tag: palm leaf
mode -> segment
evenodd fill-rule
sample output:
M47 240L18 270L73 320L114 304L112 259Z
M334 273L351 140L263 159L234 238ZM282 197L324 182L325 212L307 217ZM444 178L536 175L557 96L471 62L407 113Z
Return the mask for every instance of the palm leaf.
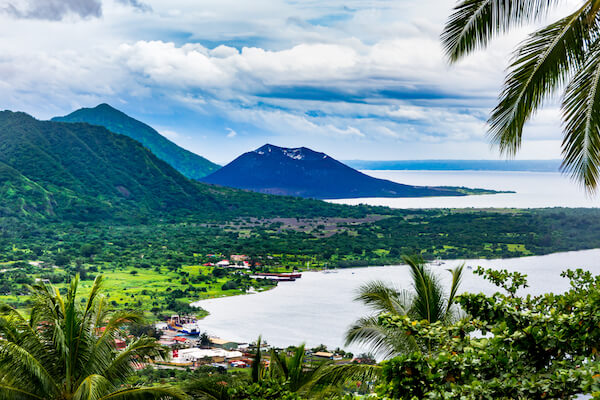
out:
M252 362L251 373L251 378L253 383L259 382L261 378L262 361L261 352L261 337L259 336L257 343L257 350Z
M73 400L98 400L107 393L109 393L113 386L111 382L103 376L95 374L97 375L91 375L82 380L80 384L73 395Z
M0 400L33 400L31 399L40 400L44 400L44 398L17 387L9 386L0 384Z
M353 300L361 302L377 313L391 313L397 315L406 315L407 310L410 306L409 300L410 296L405 292L399 290L381 281L372 281L362 285L358 290L358 294Z
M350 381L363 381L361 382L377 381L382 375L382 367L378 365L354 364L343 364L341 365L330 365L325 368L318 374L314 377L313 385L317 387L327 385L331 385L335 386L342 385Z
M452 275L452 279L450 289L450 293L448 297L447 304L447 308L446 312L449 313L455 298L460 286L462 280L462 276L465 264L464 263L453 269L448 270Z
M58 393L60 390L57 384L41 362L21 347L13 343L0 339L0 377L5 376L11 377L15 380L26 383L29 378L38 385L41 389L47 393Z
M402 258L410 267L413 288L415 293L410 314L416 319L434 322L445 318L445 308L446 300L443 287L437 278L430 270L426 268L424 260L420 257L408 257L406 256Z
M289 375L288 365L286 356L280 352L273 349L271 351L271 359L269 369L269 371L272 375L281 377L284 381L288 379Z
M447 23L441 36L442 42L447 56L451 62L456 62L467 54L486 46L491 39L499 34L503 33L513 27L539 19L545 15L547 10L559 2L558 0L463 0L455 8Z
M409 337L402 333L396 332L381 325L377 316L370 316L358 319L346 332L345 342L346 346L353 344L359 344L369 347L373 353L384 358L388 358L396 355L402 352L411 346Z
M180 390L175 388L161 387L136 387L134 388L128 388L117 391L102 397L98 400L143 400L156 399L163 400L180 399L184 400L188 398L188 396Z
M582 182L588 189L593 190L597 187L599 175L600 155L600 42L596 42L587 56L585 64L577 72L567 87L562 106L565 123L565 137L563 141L563 151L564 159L562 168L570 173L572 177Z
M138 365L150 357L157 359L163 358L166 354L165 348L158 344L154 338L141 337L131 343L113 359L110 363L104 370L98 373L111 381L119 381L124 379L132 373L134 365Z
M504 84L500 99L489 120L490 128L489 134L494 142L498 144L502 153L514 155L521 145L522 130L524 125L541 105L544 99L558 87L566 82L572 70L582 62L587 42L590 36L590 22L594 20L597 10L587 2L584 6L572 14L530 35L517 51Z

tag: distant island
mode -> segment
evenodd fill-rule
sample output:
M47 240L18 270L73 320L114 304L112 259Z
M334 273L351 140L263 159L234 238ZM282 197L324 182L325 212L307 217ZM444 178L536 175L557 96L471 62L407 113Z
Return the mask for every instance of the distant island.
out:
M483 189L473 189L461 187L412 186L372 177L358 171L332 158L326 154L303 147L299 148L286 148L267 144L257 149L243 154L227 165L201 180L202 182L269 194L321 199L332 199L374 197L419 197L442 196L462 196L480 194L494 194L500 192Z
M518 171L541 172L560 172L561 160L406 160L384 161L360 160L348 160L343 162L351 167L360 170L425 170L440 171L445 170L464 171L468 170L481 171Z

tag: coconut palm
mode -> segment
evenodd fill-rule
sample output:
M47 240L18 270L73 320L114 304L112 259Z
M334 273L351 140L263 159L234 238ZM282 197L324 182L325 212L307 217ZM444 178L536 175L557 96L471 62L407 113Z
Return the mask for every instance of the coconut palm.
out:
M381 325L377 317L384 312L394 315L405 315L417 320L426 320L430 322L441 321L451 323L457 318L457 311L453 303L455 297L461 281L463 265L449 271L452 275L452 280L448 294L437 276L426 266L424 261L420 256L410 257L404 256L403 260L410 267L411 285L411 290L400 290L395 287L381 281L368 282L359 288L355 301L361 302L374 311L373 315L360 318L348 330L346 336L346 345L358 343L370 346L374 353L385 358L391 357L417 348L418 344L404 333Z
M142 318L138 314L126 312L108 313L105 298L100 295L103 276L97 276L88 296L81 302L77 302L78 277L72 279L65 298L51 285L37 285L31 288L32 305L30 315L26 317L12 307L2 306L0 312L0 399L88 400L153 399L178 399L186 397L179 391L165 386L149 387L133 387L124 385L125 379L133 373L135 366L150 358L162 357L165 353L153 338L141 337L130 342L124 350L118 352L114 343L120 328L127 324L140 322Z
M579 0L578 7L571 13L530 34L519 46L514 53L499 100L489 119L489 133L493 142L499 145L501 152L510 155L515 154L520 147L524 125L541 106L546 99L560 89L564 89L562 96L562 114L564 125L564 135L562 147L563 157L562 168L592 191L597 188L600 171L600 4L597 0ZM442 41L449 61L453 63L476 50L485 47L491 39L516 27L546 18L549 10L564 2L556 0L461 0L450 17L442 34Z
M305 345L303 344L295 349L290 357L282 352L278 352L274 350L271 351L271 361L269 369L269 374L271 379L280 380L286 383L288 388L292 392L305 392L311 389L313 385L316 381L316 377L321 375L326 368L333 363L328 360L310 363L306 363L305 350Z

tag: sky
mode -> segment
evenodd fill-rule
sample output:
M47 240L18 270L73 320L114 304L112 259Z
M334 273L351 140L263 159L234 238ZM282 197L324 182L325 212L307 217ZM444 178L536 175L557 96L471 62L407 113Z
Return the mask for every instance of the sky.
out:
M496 101L513 49L534 27L523 27L455 65L448 65L438 38L456 0L318 0L23 0L0 0L0 109L24 111L41 120L105 102L150 125L177 144L221 164L266 143L287 147L305 146L343 160L462 159L497 159L502 158L486 137L486 120ZM551 99L527 126L518 159L555 159L560 157L561 127L557 99ZM564 0L564 9L576 1Z

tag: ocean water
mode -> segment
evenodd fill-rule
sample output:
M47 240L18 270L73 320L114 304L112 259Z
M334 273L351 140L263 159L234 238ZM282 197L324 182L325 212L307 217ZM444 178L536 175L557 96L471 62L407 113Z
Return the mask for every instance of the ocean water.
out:
M331 348L344 347L344 334L349 325L358 318L368 314L369 310L353 300L359 285L372 280L382 280L393 284L400 288L408 288L410 283L407 266L385 266L336 270L336 273L305 272L302 278L294 282L282 282L274 289L263 293L199 301L195 303L209 311L210 315L202 321L202 329L213 335L231 340L252 341L260 335L269 343L281 347L303 343L313 347L322 343ZM486 267L501 268L522 272L528 275L530 287L521 293L561 292L568 288L568 281L560 277L560 273L569 268L583 268L600 275L600 249L573 252L557 253L549 255L497 260L447 260L443 266L435 266L445 283L449 283L450 274L446 270L462 263L474 268L479 265ZM466 269L460 291L494 293L496 288L480 277L473 274L471 269ZM357 346L348 346L347 349L355 353L366 350Z
M384 206L395 208L534 208L557 207L600 207L600 195L589 196L582 187L565 175L554 172L479 171L373 171L361 171L375 177L411 185L434 186L463 186L473 188L482 188L503 191L513 191L517 193L455 197L403 198L372 198L328 200L335 203L346 204L364 204Z

